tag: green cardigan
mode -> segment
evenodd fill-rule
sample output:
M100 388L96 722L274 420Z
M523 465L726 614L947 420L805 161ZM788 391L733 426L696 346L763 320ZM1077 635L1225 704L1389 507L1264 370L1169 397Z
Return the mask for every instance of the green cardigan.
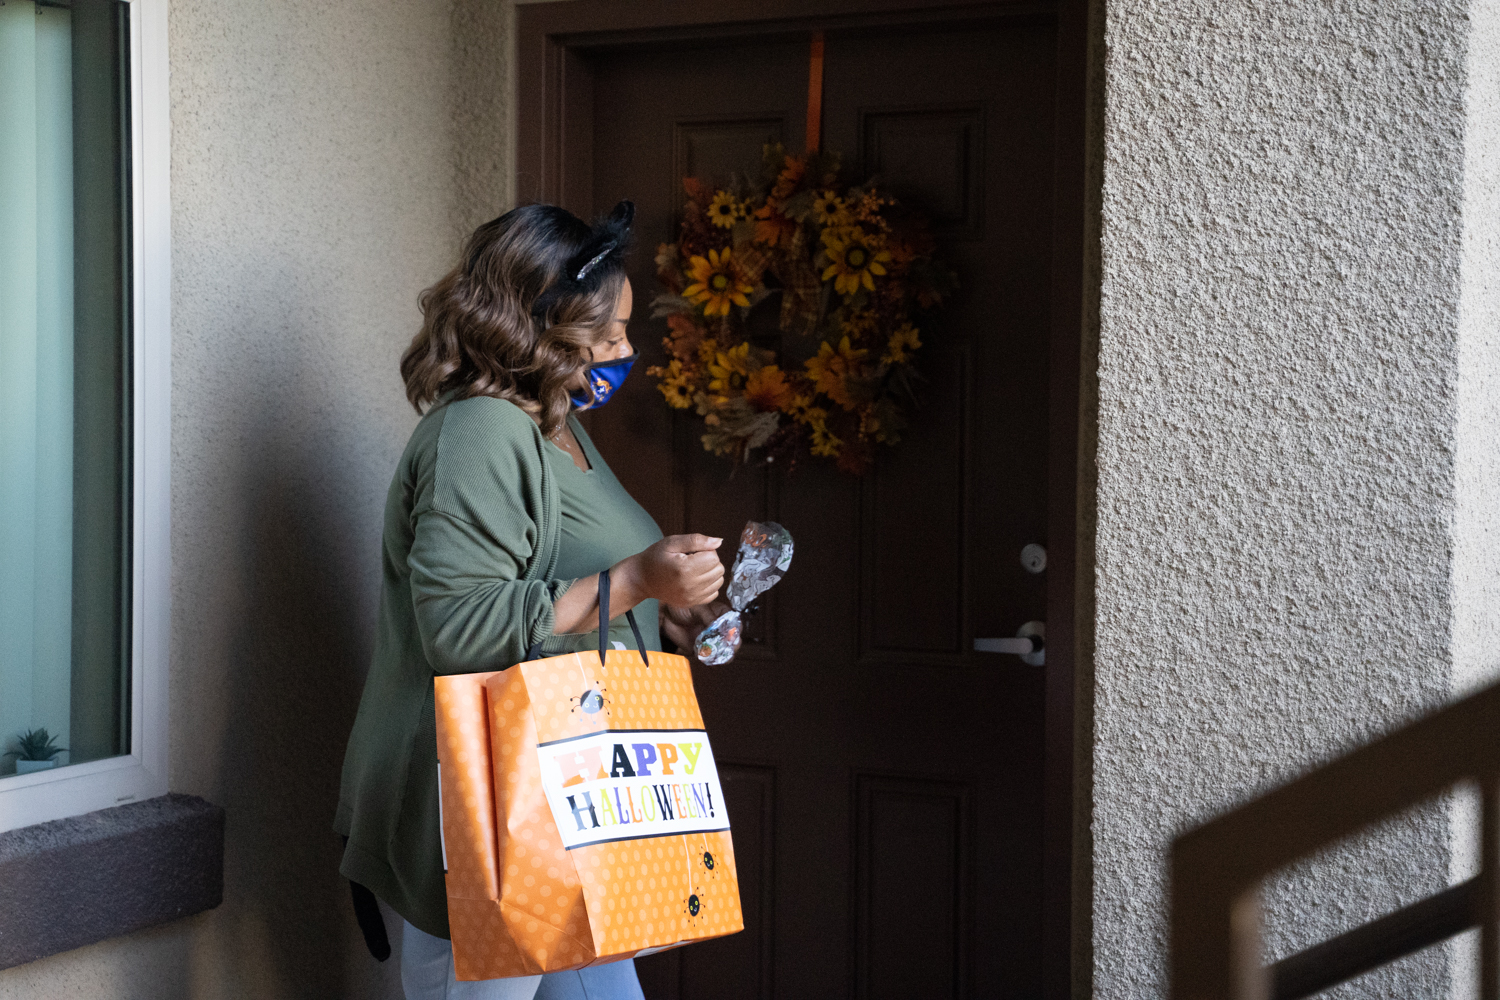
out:
M387 496L383 541L383 578L374 655L346 752L335 830L348 838L340 870L345 877L366 886L419 929L436 936L449 937L439 827L433 675L502 669L521 661L532 644L546 639L549 653L585 648L589 636L554 636L554 602L574 581L553 579L559 561L560 515L557 458L530 416L510 402L483 397L437 405L420 420L402 457Z

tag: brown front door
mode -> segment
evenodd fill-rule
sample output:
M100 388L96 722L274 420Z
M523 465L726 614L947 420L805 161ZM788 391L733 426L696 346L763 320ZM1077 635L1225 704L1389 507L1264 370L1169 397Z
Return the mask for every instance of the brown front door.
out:
M1044 669L1011 656L973 652L975 637L1013 636L1020 624L1046 618L1046 577L1021 566L1022 546L1047 543L1049 309L1051 292L1055 26L1044 16L952 24L863 25L826 33L824 147L842 152L855 177L878 173L889 190L927 210L963 288L924 339L921 367L928 381L911 434L861 481L811 460L795 468L732 468L701 450L697 419L670 411L643 368L660 360L664 324L639 307L633 332L644 362L611 406L589 419L589 430L622 481L668 532L699 531L735 539L746 519L777 520L795 535L796 557L788 577L763 603L741 657L727 667L695 669L699 698L723 768L745 906L744 934L646 959L639 964L648 998L857 997L897 1000L1041 995ZM624 196L636 200L639 246L631 272L639 304L655 295L652 256L658 243L674 240L684 174L719 181L756 170L767 139L802 149L807 99L808 34L790 31L778 36L689 38L574 50L590 82L588 132L562 130L590 151L562 163L588 163L588 177L563 181L577 211L603 211Z

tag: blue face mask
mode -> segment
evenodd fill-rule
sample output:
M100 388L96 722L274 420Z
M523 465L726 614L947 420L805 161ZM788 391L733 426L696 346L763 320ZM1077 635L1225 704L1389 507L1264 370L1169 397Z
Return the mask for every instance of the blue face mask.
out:
M586 383L592 391L592 396L587 392L578 392L570 393L570 398L577 409L581 410L598 408L608 401L614 393L623 384L638 356L638 351L625 358L592 363L584 369Z

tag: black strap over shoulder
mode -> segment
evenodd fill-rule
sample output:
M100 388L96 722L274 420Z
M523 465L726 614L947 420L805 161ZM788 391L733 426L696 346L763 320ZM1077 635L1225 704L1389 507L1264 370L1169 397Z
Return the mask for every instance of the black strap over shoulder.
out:
M606 656L609 646L609 624L610 584L609 569L599 573L598 582L599 633L599 656L602 665L606 662ZM626 617L645 665L649 668L650 664L642 635L632 609L626 612ZM531 646L525 658L528 661L541 658L543 642L539 641Z

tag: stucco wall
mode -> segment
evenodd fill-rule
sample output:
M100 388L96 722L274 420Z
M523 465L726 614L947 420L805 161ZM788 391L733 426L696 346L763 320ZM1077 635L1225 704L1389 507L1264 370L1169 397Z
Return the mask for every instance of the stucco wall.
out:
M1456 686L1464 690L1493 678L1500 669L1500 6L1477 3L1470 12L1465 180L1464 247L1456 388L1458 417L1455 439L1454 589L1453 636Z
M418 321L416 295L455 255L460 199L455 150L456 18L451 0L341 0L337 3L199 1L171 6L173 265L173 598L171 787L222 804L228 814L225 901L216 911L0 973L0 997L33 1000L401 996L394 960L380 967L364 951L337 868L340 845L330 829L343 748L367 663L378 588L380 513L390 474L415 418L403 399L395 361Z
M1165 854L1173 834L1445 702L1458 689L1495 673L1495 498L1495 59L1478 59L1469 92L1469 2L1224 4L1111 0L1105 19L1098 449L1097 612L1094 674L1092 978L1096 997L1145 998L1165 995ZM1461 864L1468 829L1437 802L1286 872L1266 889L1269 958L1279 957L1440 888ZM1438 996L1453 961L1437 948L1337 990L1339 996ZM1474 39L1494 52L1490 12Z
M514 205L516 64L512 56L516 5L514 0L452 0L453 48L452 118L455 137L454 160L456 191L453 215L455 232L465 234Z

